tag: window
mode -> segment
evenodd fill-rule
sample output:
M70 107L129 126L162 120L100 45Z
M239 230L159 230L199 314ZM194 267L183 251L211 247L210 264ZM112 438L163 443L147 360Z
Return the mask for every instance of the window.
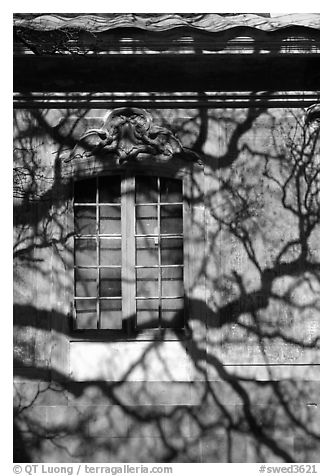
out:
M184 220L183 181L178 178L124 174L95 177L78 181L74 185L74 250L75 294L74 299L75 309L74 326L76 330L91 329L105 329L131 332L147 329L182 329L185 325L184 296Z

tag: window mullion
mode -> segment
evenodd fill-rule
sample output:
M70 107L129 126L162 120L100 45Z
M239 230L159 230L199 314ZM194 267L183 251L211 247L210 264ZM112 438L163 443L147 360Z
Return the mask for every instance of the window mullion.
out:
M122 307L123 325L129 333L133 327L136 309L135 300L136 289L135 264L135 179L131 176L124 176L121 183L121 223L122 245Z
M160 227L161 221L161 209L160 205L161 201L160 192L160 178L159 176L157 181L158 189L158 202L157 206L158 216L157 214L158 222L157 226L158 228L158 294L159 298L158 307L158 311L159 329L161 329L161 308L162 302L161 298L162 294L161 270L161 225Z
M188 257L191 255L190 243L192 239L191 237L192 229L192 214L193 212L191 203L188 199L192 196L193 191L191 188L191 182L187 176L183 181L182 187L183 191L183 197L187 197L183 202L183 249L184 257ZM184 259L183 271L184 293L184 315L185 323L188 319L189 306L190 304L189 299L191 292L190 280L192 275L192 270L191 268L192 264L188 258Z
M78 327L77 322L76 301L75 296L76 298L76 256L75 251L76 245L76 241L75 234L76 236L75 223L75 206L74 208L75 198L74 191L75 189L74 180L72 180L71 185L71 190L72 196L70 204L71 206L71 211L73 219L71 226L70 232L73 233L73 268L72 272L73 286L73 291L74 299L72 303L73 317L73 326L76 331L77 327Z
M97 328L100 329L100 274L100 243L99 234L100 228L99 221L100 223L99 216L100 212L99 207L99 181L97 176L96 181L97 179L96 188L96 248L97 270L97 300L96 304L97 308Z

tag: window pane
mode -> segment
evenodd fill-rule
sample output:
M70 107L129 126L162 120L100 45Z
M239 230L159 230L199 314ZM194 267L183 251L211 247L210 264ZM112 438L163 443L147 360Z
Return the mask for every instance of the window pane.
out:
M141 329L154 328L159 328L159 323L158 317L159 301L157 300L137 300L137 310L136 314L137 318L137 328Z
M81 297L96 297L97 293L97 270L93 268L86 269L82 268L75 269L75 295Z
M96 234L96 207L92 206L88 207L80 206L75 206L75 234L82 234L91 235Z
M99 203L120 203L121 199L121 187L120 189L121 183L120 176L107 176L99 178Z
M161 207L161 233L177 234L181 234L183 231L182 208L182 205L166 205Z
M142 266L147 266L147 267L151 266L158 265L158 242L155 242L155 238L136 238L136 264Z
M100 296L105 297L116 297L121 296L121 268L100 268Z
M96 266L96 239L75 239L75 262L77 266Z
M183 279L183 268L162 268L162 296L182 296L184 292Z
M157 218L157 206L136 206L136 233L141 234L158 234L157 223L158 225Z
M100 234L121 234L121 210L120 206L99 206L100 226L99 230Z
M163 299L162 302L161 323L162 327L167 328L184 328L184 299Z
M95 178L91 179L81 180L74 183L74 199L76 203L92 203L96 202L96 179Z
M122 329L122 304L120 299L118 300L100 300L100 329Z
M136 179L136 203L156 203L158 200L158 196L157 177L143 176L137 176Z
M159 297L158 286L158 268L140 268L136 270L136 277L137 291L136 295L142 297Z
M96 303L96 299L90 300L75 300L76 312L76 329L97 329L97 320Z
M100 239L100 265L121 265L121 239Z
M182 202L182 182L181 180L166 178L161 178L160 180L161 202Z
M162 265L183 264L183 240L180 238L161 238L161 259Z

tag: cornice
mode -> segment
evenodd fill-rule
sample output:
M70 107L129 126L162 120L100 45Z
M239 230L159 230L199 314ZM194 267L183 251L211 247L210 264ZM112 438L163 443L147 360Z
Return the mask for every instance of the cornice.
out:
M163 93L157 92L136 93L130 92L119 92L111 93L107 92L93 93L76 92L68 93L50 92L14 93L14 108L28 109L33 108L90 109L103 109L125 107L158 108L218 108L281 107L308 107L319 101L319 91L285 91L229 92L217 91L204 93L186 92Z

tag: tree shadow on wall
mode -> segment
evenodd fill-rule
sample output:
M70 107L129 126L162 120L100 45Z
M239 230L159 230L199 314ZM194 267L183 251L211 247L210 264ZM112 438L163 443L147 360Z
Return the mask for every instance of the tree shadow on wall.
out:
M149 342L143 341L139 331L133 338L138 352L121 362L106 340L105 369L94 369L99 378L82 379L59 370L57 350L72 337L68 314L61 308L51 308L39 298L42 294L60 296L67 307L71 299L72 284L67 276L72 262L70 239L63 220L69 210L62 187L61 162L62 150L75 144L75 133L62 136L49 111L33 111L26 116L17 113L15 148L15 278L17 285L14 309L15 339L15 461L61 462L78 461L234 462L315 461L318 456L318 399L315 373L319 338L317 325L319 269L317 248L319 218L318 147L319 130L315 124L306 124L302 118L289 112L283 120L266 111L217 111L196 112L186 118L175 115L171 124L179 139L201 156L205 165L205 190L196 182L197 196L192 206L204 206L210 220L209 237L205 224L198 218L195 224L198 232L193 238L194 249L205 239L205 254L198 260L187 300L191 311L186 339L168 340L167 334ZM222 150L208 149L216 134L222 135ZM47 164L41 161L46 145L55 152ZM196 296L202 281L208 290L205 298ZM163 125L163 112L153 111L155 118ZM182 358L176 363L171 355L175 352ZM156 369L161 369L161 378L156 377Z

